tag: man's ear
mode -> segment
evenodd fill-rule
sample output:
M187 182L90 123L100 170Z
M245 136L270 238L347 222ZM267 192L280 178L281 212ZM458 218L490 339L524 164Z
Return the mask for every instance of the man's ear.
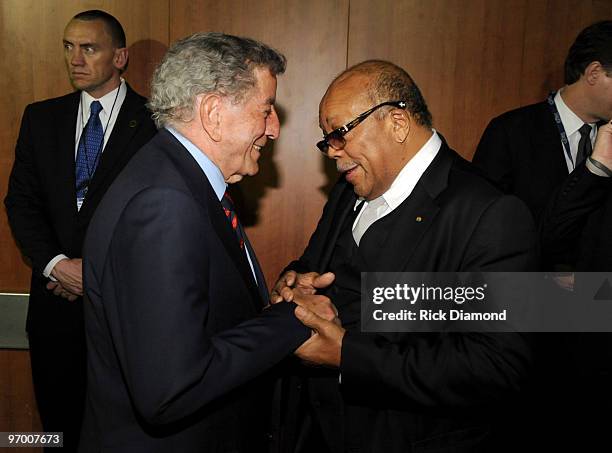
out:
M113 63L114 67L120 71L124 70L127 64L128 60L128 51L127 46L123 48L119 48L115 49L115 55L114 53Z
M403 109L398 108L394 108L390 113L390 117L392 130L395 140L399 143L403 143L409 136L413 119L407 111Z
M198 111L201 123L206 133L213 141L218 142L222 139L221 125L221 121L223 113L222 109L223 105L222 98L216 94L205 94L199 100L199 107Z
M584 75L586 81L589 85L593 85L597 82L599 78L606 75L606 72L601 63L597 61L593 61L585 68Z

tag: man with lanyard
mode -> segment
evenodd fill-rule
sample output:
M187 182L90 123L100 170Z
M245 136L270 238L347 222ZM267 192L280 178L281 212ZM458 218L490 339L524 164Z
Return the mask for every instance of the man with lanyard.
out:
M505 192L516 195L526 203L537 221L552 193L574 169L582 163L590 153L597 131L597 122L610 120L612 114L612 21L602 21L585 28L572 44L565 62L565 87L549 95L545 101L507 112L492 120L485 130L473 158L473 163L478 167Z
M5 202L12 231L21 250L31 263L32 275L27 323L35 394L44 430L48 432L64 432L64 451L76 451L82 418L85 394L85 342L83 325L81 248L89 221L109 185L137 150L155 134L156 129L145 106L146 99L134 92L120 76L127 66L128 56L124 31L117 19L104 11L92 10L75 15L65 29L63 40L65 60L71 83L77 91L61 97L31 104L25 110L16 147L15 161Z
M516 195L527 204L538 223L545 221L545 208L572 172L583 174L585 167L593 170L591 154L599 123L612 118L612 20L593 24L581 31L570 48L565 63L565 86L556 92L551 93L545 101L507 112L492 120L484 132L472 162L478 167L504 191ZM530 389L525 402L529 407L522 410L516 419L524 420L524 437L517 436L516 444L520 445L522 438L530 438L531 449L543 448L549 451L570 449L569 444L582 451L588 436L585 421L585 402L580 402L581 388L596 386L593 377L584 372L584 364L592 358L598 357L587 368L594 368L603 355L593 351L593 345L601 343L602 337L595 338L592 334L559 334L538 334L538 349ZM579 245L576 240L566 237L567 244L554 250L544 249L541 256L543 270L556 272L554 279L561 288L570 288L573 284L573 259L569 251ZM558 297L564 297L561 289Z

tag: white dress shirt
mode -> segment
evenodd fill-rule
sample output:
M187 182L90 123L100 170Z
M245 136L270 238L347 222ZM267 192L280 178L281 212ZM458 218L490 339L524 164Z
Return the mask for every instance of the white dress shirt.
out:
M569 174L574 170L578 148L578 146L581 136L579 129L585 124L565 103L561 95L562 89L555 94L554 101L556 106L562 123L566 133L570 147L571 159L566 152L565 147L561 143L561 150L565 159ZM592 128L590 136L592 146L593 145L597 132L597 127L596 123L588 123Z

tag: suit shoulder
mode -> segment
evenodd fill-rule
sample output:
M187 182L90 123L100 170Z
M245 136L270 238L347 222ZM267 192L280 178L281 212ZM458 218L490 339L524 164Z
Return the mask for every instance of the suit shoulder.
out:
M449 173L448 188L451 192L459 194L469 195L471 200L493 201L505 195L498 188L493 185L480 168L465 160L461 156L457 155L454 160Z
M453 165L449 173L448 186L439 199L440 203L452 209L458 209L478 219L487 212L494 213L493 217L498 217L499 222L503 218L508 218L517 225L532 225L532 215L524 202L514 195L504 193L497 188L485 177L481 173L477 167L459 157Z
M148 99L137 92L133 89L131 87L128 83L127 85L127 89L126 98L131 98L133 102L140 104L144 105L145 106L148 101Z
M62 109L69 105L78 103L79 96L79 92L73 92L62 96L34 102L26 106L25 110L35 114L38 113L43 113L47 114L54 111Z
M164 150L159 144L155 136L154 138L144 145L130 160L120 175L122 179L143 182L148 179L150 185L154 185L163 181L172 180L176 178L166 178L171 174L173 175L177 173L176 169ZM175 179L180 181L180 178Z
M507 127L517 126L519 127L523 127L548 118L552 119L552 115L546 102L541 102L521 107L506 112L492 119L488 127L495 125L503 125Z

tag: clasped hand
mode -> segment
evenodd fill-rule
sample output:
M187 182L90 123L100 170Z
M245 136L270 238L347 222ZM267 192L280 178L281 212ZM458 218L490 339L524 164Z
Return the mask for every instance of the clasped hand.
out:
M336 308L328 297L316 294L317 290L325 288L331 284L336 276L332 273L319 274L314 272L299 274L293 271L288 271L282 275L275 285L270 298L272 304L292 301L297 304L295 315L304 325L312 329L312 336L295 351L295 355L307 363L312 364L339 367L340 363L342 339L345 332L338 317L338 312Z
M78 296L83 296L82 273L82 259L76 258L72 259L63 259L56 263L51 273L57 281L51 281L47 283L46 287L56 295L64 298L70 301L76 300Z

